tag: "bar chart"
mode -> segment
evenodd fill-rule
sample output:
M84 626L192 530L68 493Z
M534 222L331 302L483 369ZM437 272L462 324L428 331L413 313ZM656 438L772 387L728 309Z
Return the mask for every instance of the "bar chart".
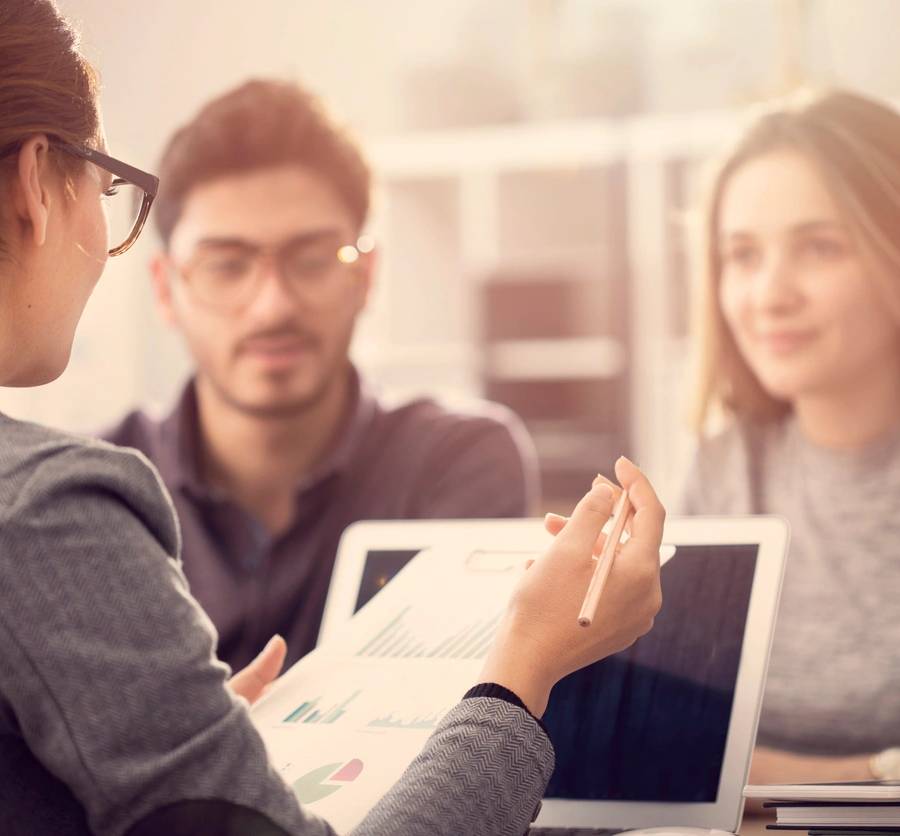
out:
M420 639L410 621L411 607L405 607L354 654L365 657L401 658L479 659L485 656L490 646L502 615L502 611L489 618L474 620L437 641Z
M319 708L321 697L305 701L300 704L283 719L284 723L330 724L335 722L346 713L347 706L361 694L362 690L358 690L341 702L324 709Z
M376 728L415 729L434 729L444 714L440 712L432 712L424 715L420 715L407 718L396 716L393 712L382 717L376 718L367 724L369 727Z

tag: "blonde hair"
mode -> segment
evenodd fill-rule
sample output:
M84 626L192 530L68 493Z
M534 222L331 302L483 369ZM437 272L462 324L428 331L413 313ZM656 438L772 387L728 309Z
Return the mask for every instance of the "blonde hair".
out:
M718 246L719 216L722 196L732 174L749 160L773 151L796 150L816 164L849 229L862 258L888 309L900 324L900 114L888 106L847 90L814 94L804 93L776 103L757 116L714 170L709 181L701 213L695 264L699 280L694 310L695 390L691 419L694 429L702 434L714 417L721 416L760 422L772 421L791 411L790 403L770 396L741 355L720 309L718 294L721 264Z

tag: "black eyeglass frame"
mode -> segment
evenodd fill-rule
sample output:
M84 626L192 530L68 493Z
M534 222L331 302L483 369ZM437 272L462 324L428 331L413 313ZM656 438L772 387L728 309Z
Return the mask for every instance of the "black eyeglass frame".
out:
M57 147L66 152L87 160L115 176L111 187L125 183L133 185L142 190L142 202L132 229L125 241L109 251L109 256L118 256L129 250L139 236L148 218L151 206L158 192L159 178L96 150L88 148L83 148L66 143L56 142Z
M50 141L56 147L65 152L83 159L96 165L114 176L112 186L127 184L133 185L142 190L142 202L132 229L125 241L108 251L109 256L120 255L130 249L139 236L148 218L151 206L158 192L159 181L157 177L94 149L76 146L51 137ZM21 142L16 142L0 151L0 159L20 150Z

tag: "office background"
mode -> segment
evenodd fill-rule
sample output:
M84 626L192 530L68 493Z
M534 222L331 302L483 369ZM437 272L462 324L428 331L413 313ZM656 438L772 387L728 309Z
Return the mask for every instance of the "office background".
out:
M621 451L636 459L672 502L692 443L686 422L689 265L683 238L703 161L727 140L744 105L807 83L840 84L896 100L900 95L900 68L894 36L899 0L448 0L316 0L259 0L252 4L215 0L58 0L83 31L85 52L101 68L106 129L113 155L153 171L166 137L208 99L251 76L294 78L323 96L357 134L378 176L378 194L370 228L382 250L376 292L354 342L354 359L393 399L431 393L454 403L482 396L505 402L524 417L539 451L548 509L562 507L597 469L606 470ZM41 389L0 391L0 410L77 432L100 429L136 405L167 410L189 370L188 356L154 311L146 263L157 241L147 233L126 257L111 261L77 334L71 366L58 381Z

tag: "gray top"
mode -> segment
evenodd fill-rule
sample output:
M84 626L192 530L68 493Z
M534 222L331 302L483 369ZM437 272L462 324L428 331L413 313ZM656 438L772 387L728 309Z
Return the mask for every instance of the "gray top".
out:
M759 743L805 753L836 754L869 753L900 744L900 529L900 429L856 452L836 452L813 445L802 435L793 417L763 426L734 425L726 432L701 444L687 482L683 512L690 514L776 513L788 519L791 527L791 544L762 713Z
M292 834L331 834L328 824L302 811L290 791L272 769L242 700L233 697L224 685L229 669L214 657L215 633L209 620L191 596L179 564L179 534L172 507L155 471L140 455L100 442L89 442L0 416L0 829L5 834L122 834L160 809L186 799L215 799L255 810ZM370 814L358 832L393 834L522 834L528 826L553 767L553 748L539 725L527 712L499 699L466 699L452 710L398 784Z
M349 524L361 520L522 517L535 511L537 490L536 464L532 444L518 418L499 405L484 403L471 412L450 411L431 400L419 399L392 408L381 402L368 385L353 372L350 407L324 456L296 487L296 514L290 527L277 538L271 537L260 521L206 483L201 465L201 443L194 384L189 382L171 415L160 421L135 411L105 435L107 441L141 450L158 469L174 501L183 536L182 559L191 590L213 622L219 635L218 656L236 669L247 664L276 632L284 636L288 645L288 665L315 647L340 535Z

